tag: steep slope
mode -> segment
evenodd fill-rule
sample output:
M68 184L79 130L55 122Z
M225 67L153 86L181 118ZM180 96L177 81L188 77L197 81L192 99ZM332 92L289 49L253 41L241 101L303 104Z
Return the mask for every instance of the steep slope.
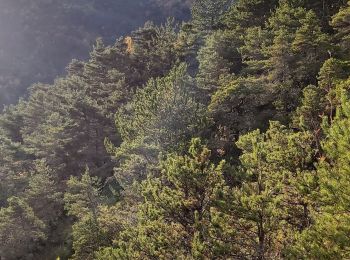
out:
M118 36L125 34L141 26L149 19L157 23L165 20L169 16L173 16L180 20L188 18L189 14L188 1L140 0L129 1L115 0L78 0L74 1L64 0L2 0L0 4L0 105L16 102L18 96L22 95L30 84L37 82L50 82L57 76L63 73L65 66L72 58L83 59L87 57L88 51L97 37L103 37L106 42L110 42Z

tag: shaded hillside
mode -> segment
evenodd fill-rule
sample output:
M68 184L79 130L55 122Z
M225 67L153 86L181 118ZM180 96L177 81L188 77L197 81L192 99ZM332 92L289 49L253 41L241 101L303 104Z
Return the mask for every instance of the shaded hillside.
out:
M65 66L73 58L81 59L86 58L93 42L98 37L103 37L106 42L110 42L117 37L141 26L149 19L158 23L165 20L169 16L174 16L180 20L189 18L188 1L140 0L127 1L119 0L32 0L1 0L0 5L0 106L5 103L16 101L18 96L22 95L27 87L34 82L50 82L64 71Z

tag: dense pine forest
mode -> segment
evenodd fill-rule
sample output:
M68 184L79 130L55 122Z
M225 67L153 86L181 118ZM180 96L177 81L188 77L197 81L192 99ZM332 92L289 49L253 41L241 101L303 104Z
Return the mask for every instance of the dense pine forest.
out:
M345 0L197 0L192 4L191 19L182 23L170 18L161 25L150 22L110 43L98 38L87 60L72 60L67 67L65 76L57 78L53 84L38 83L31 86L27 98L20 99L16 105L7 106L0 115L0 260L25 259L33 260L66 259L81 260L138 259L350 259L350 2ZM163 2L164 11L174 8L168 1Z

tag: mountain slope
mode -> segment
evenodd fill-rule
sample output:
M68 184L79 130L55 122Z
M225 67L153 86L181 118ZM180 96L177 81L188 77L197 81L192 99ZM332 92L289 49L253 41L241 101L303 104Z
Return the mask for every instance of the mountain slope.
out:
M180 20L189 18L189 1L139 0L132 1L112 0L78 0L74 1L66 0L2 0L0 4L0 105L16 102L18 96L22 95L28 86L35 82L51 82L54 78L63 73L65 67L72 58L83 59L87 57L88 51L97 37L102 37L106 42L110 42L119 36L125 34L142 25L149 19L157 23L164 22L168 16L173 16Z

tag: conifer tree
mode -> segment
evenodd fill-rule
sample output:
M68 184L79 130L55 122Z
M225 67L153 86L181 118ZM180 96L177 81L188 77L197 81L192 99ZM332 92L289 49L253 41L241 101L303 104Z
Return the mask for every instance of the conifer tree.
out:
M326 136L322 144L324 155L320 160L317 167L319 177L320 187L316 200L318 202L314 212L314 225L302 233L299 237L298 243L291 249L291 255L294 257L332 259L343 259L349 256L350 249L349 247L350 221L348 212L349 208L349 160L349 149L348 145L349 141L349 107L348 94L343 89L342 94L342 103L338 106L336 116L331 125L325 124L324 129Z
M301 129L311 131L314 136L316 145L319 147L320 143L320 140L322 136L321 125L321 118L324 114L324 98L321 89L313 85L310 85L303 89L303 95L302 100L300 105L297 109L293 118L293 125Z
M163 258L185 258L196 259L215 258L216 252L214 248L216 238L211 236L211 229L215 229L215 226L211 226L211 217L217 209L217 202L224 191L224 180L223 173L224 161L217 165L210 162L210 151L201 143L200 139L193 139L187 156L171 155L161 164L161 170L159 178L151 176L146 180L142 182L141 189L144 202L140 208L138 224L130 227L122 235L123 240L118 243L116 249L106 249L99 254L105 257L142 259Z
M244 64L242 74L244 75L248 74L249 75L260 75L264 73L266 68L266 62L268 58L267 55L268 54L267 49L268 46L271 46L272 42L271 38L271 32L258 26L254 27L247 28L243 37L243 43L239 50L241 54L242 58L242 63Z
M336 36L340 41L340 45L342 49L345 53L347 58L349 57L350 36L350 28L349 24L350 10L350 4L348 1L348 5L341 8L339 12L332 17L331 25L337 30L337 34Z
M307 133L293 133L278 123L272 122L267 132L263 135L257 130L241 137L237 144L243 152L240 158L245 175L241 188L234 188L232 195L232 205L228 205L230 211L232 228L238 230L237 241L246 245L238 252L241 257L261 259L282 257L284 249L293 241L294 233L304 229L310 225L309 202L316 179L312 168L313 152L311 144L311 135Z
M133 78L138 74L141 76L139 82L134 82L131 84L140 87L144 84L151 78L161 77L166 75L173 67L177 63L176 50L177 35L176 33L178 26L173 19L168 19L165 25L157 26L152 23L146 23L144 27L136 31L131 34L131 39L133 43L133 51L129 56L136 74Z
M272 104L272 94L265 79L248 77L235 79L222 86L213 96L211 102L208 107L209 113L213 120L217 128L216 130L217 138L215 141L215 148L228 152L232 152L232 142L236 142L241 134L244 134L251 130L259 128L266 129L268 120L274 118L275 110Z
M128 177L121 182L130 183L134 182L127 179L138 180L138 176L145 176L147 171L146 165L150 166L158 163L158 152L167 152L179 149L189 140L191 136L201 129L205 122L203 106L194 99L195 89L194 80L186 73L186 64L182 64L174 68L167 77L150 80L145 88L137 92L134 97L133 101L119 111L116 120L118 130L124 142L119 149L115 153L117 160L121 159L120 164L116 170L122 179Z
M100 186L99 180L95 177L91 177L87 168L85 172L80 179L73 177L67 182L68 189L64 196L65 208L68 212L69 215L76 217L79 220L74 224L72 233L73 237L73 248L74 252L73 259L93 259L94 251L104 244L104 238L103 233L99 226L98 216L99 212L99 206L102 205L102 198L99 196L100 192L99 190Z
M323 33L320 23L315 13L311 11L308 11L304 19L300 20L301 24L300 28L296 31L295 38L292 44L292 48L295 53L294 55L299 56L296 64L297 68L295 74L296 78L305 84L306 83L311 83L316 84L315 79L320 68L323 63L326 59L329 54L328 53L332 51L330 44L329 36Z
M202 33L207 34L208 32L222 28L222 17L229 6L231 0L218 0L214 2L209 0L196 0L192 7L192 23L196 29L198 31Z
M288 114L296 109L295 105L301 94L303 88L309 84L316 84L316 76L322 64L327 57L329 49L329 44L328 36L322 32L320 23L313 11L307 11L306 9L287 1L282 0L277 8L268 21L268 28L274 36L273 42L266 50L267 55L266 68L269 79L274 84L276 89L277 99L274 103L280 114L279 120L284 120L288 118Z
M350 74L350 67L348 62L333 58L330 58L324 63L320 71L318 79L319 79L319 86L324 94L325 98L323 107L325 112L324 114L330 118L330 119L334 117L336 107L340 104L340 100L339 87L344 85L339 84L346 79L347 79ZM345 85L345 89L347 88Z
M258 26L263 26L267 20L270 14L275 8L279 1L277 0L236 0L230 7L227 13L224 18L225 24L228 28L236 30L239 32L241 32L248 28Z
M220 83L220 79L231 73L239 72L241 67L241 59L240 55L238 51L239 42L237 40L235 35L233 35L228 31L216 31L208 36L205 41L205 45L198 51L199 70L197 74L197 81L200 88L202 88L210 93L214 93L219 87Z
M44 222L37 218L33 210L24 199L17 197L12 197L8 199L8 207L2 207L0 210L0 254L1 258L7 258L14 259L22 257L22 256L33 257L33 252L35 251L38 244L46 239Z
M32 164L31 161L34 158L28 152L23 144L23 137L21 131L24 124L24 110L26 106L24 101L20 101L18 105L5 108L3 114L0 115L0 193L0 207L7 205L7 199L23 191L28 183L28 170Z
M48 167L45 161L37 161L35 164L30 176L27 189L26 188L24 197L25 197L28 204L32 207L34 212L37 217L41 220L50 228L56 225L59 218L62 217L62 209L63 205L62 200L62 194L61 190L60 185L57 181L57 176L53 170Z
M318 76L318 82L317 86L311 85L303 89L303 97L300 105L297 109L294 116L293 121L295 125L303 129L311 131L314 133L315 141L319 147L320 145L320 140L322 137L322 130L321 125L323 117L327 117L330 121L334 117L335 109L339 104L340 100L339 90L342 88L347 89L346 84L339 84L349 76L350 71L349 68L349 64L345 61L339 60L334 58L330 58L323 63Z
M307 9L311 9L316 13L320 20L321 20L324 31L328 32L332 32L331 26L330 26L329 22L332 18L332 16L336 14L339 10L340 8L345 6L347 1L348 0L324 0L320 1L316 0L299 0L295 3L300 5Z

